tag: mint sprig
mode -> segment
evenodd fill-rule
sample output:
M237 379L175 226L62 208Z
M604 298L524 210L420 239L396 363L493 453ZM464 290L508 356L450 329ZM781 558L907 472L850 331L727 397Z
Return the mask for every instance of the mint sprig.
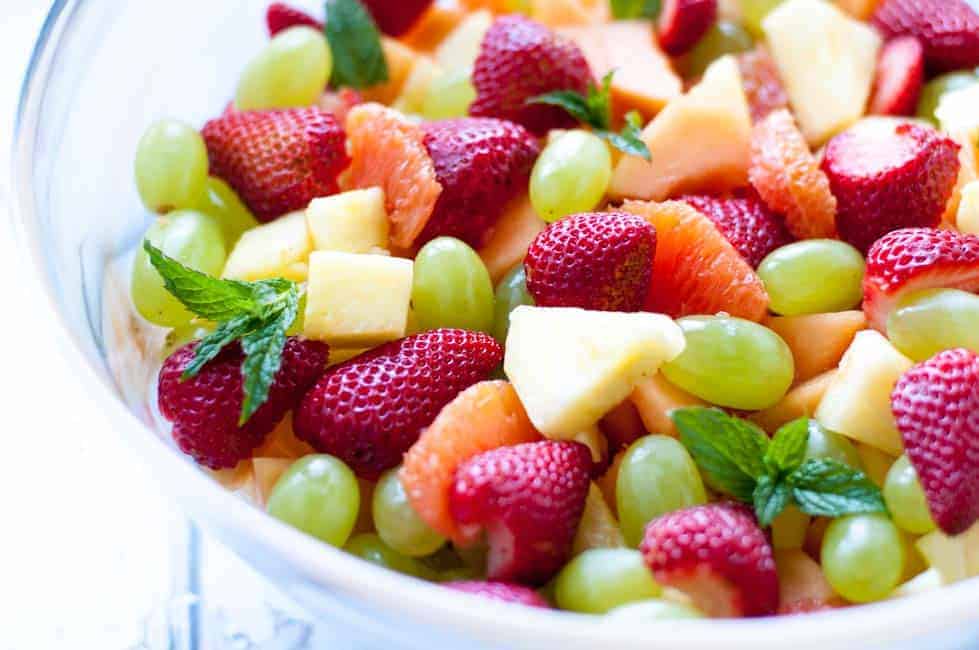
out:
M287 331L297 316L300 297L299 284L283 279L272 279L255 282L245 282L215 278L185 266L166 255L145 239L143 245L151 263L163 279L165 288L189 310L199 317L219 323L217 328L198 342L194 357L183 372L181 380L193 378L228 345L240 339L245 358L242 367L244 397L238 425L244 425L267 400L270 388L280 367Z
M324 31L331 49L333 60L331 83L334 87L347 87L362 89L387 81L389 77L388 67L384 54L378 29L371 15L359 0L326 0L325 7L326 19Z
M580 122L592 128L596 134L606 140L613 146L627 154L638 156L650 161L651 153L641 137L642 124L641 117L635 110L626 115L626 126L618 133L611 131L611 83L615 70L604 75L599 88L590 82L585 96L574 90L563 90L550 92L528 99L526 103L551 105L561 108Z
M619 20L624 20L642 18L655 18L659 15L661 8L661 0L610 0L611 9L614 17Z
M799 509L810 515L832 517L861 513L887 512L879 488L862 472L830 458L805 459L810 423L809 418L801 418L783 426L771 440L752 423L726 414L718 409L698 408L675 409L670 415L679 430L681 441L690 452L711 488L752 506L761 526L766 527L789 505L794 503Z

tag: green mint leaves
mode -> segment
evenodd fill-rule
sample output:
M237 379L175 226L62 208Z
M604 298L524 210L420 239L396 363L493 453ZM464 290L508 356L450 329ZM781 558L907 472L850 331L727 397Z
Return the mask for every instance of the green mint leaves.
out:
M218 323L218 328L200 341L193 359L184 371L182 379L192 378L226 346L239 339L246 358L242 366L244 399L238 425L243 425L268 398L269 390L280 367L287 331L297 316L301 290L296 283L281 278L251 282L218 279L188 268L163 253L145 239L143 246L153 266L160 274L168 291L198 317Z
M326 21L324 29L333 57L333 67L331 83L334 87L347 87L362 89L388 80L389 76L387 64L382 47L379 32L370 14L359 0L325 0Z
M656 18L660 12L661 8L661 0L609 0L614 18L621 20L644 18Z
M863 473L833 459L805 459L810 423L809 418L801 418L782 427L771 439L752 423L711 408L687 408L674 411L671 416L679 431L681 440L691 454L711 488L753 506L760 525L767 527L792 502L808 515L836 517L848 514L882 512L886 510L880 490Z
M552 105L563 109L578 121L591 127L597 135L608 141L613 146L627 154L638 156L650 161L651 155L646 145L641 138L642 123L640 115L635 110L626 115L626 125L619 134L610 130L611 114L611 82L614 74L613 70L603 77L600 88L590 83L585 96L575 91L567 90L550 92L527 100L527 103Z

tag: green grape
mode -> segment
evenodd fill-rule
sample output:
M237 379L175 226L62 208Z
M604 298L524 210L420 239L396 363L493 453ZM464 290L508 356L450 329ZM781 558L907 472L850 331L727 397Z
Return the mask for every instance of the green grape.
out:
M276 35L246 67L239 82L235 98L235 106L242 111L282 108L312 106L322 94L332 71L332 55L325 36L322 32L311 27L301 26L288 29Z
M380 538L394 550L406 556L417 557L429 555L444 545L445 539L426 524L413 509L398 477L398 467L384 473L379 480L373 493L372 508L373 520Z
M862 603L883 599L898 585L904 569L906 551L900 530L885 516L878 513L846 516L833 520L826 529L821 549L821 560L825 577L836 592L851 602Z
M510 313L517 307L523 305L534 305L534 301L526 286L526 276L524 267L521 263L505 275L496 288L495 299L495 307L493 335L501 344L505 343L509 328Z
M162 357L167 358L178 349L193 341L202 339L213 331L213 326L193 322L185 326L179 327L170 331L166 338Z
M899 299L888 318L886 330L889 338L896 348L915 361L924 361L944 350L960 347L979 352L979 328L975 327L979 320L979 296L963 291L951 289L929 289L911 292Z
M847 310L859 305L862 299L862 284L865 267L864 258L855 248L841 241L819 239L801 241L784 246L770 253L758 266L758 274L769 294L771 311L787 316Z
M717 21L701 39L692 50L681 59L681 66L684 77L693 78L701 76L710 64L717 59L728 54L737 54L750 50L754 45L754 41L750 33L739 23L723 19Z
M431 120L456 118L467 116L470 104L476 99L476 92L470 79L471 71L467 66L459 69L449 70L438 76L433 80L426 93L422 106L422 116Z
M685 335L687 344L682 354L662 367L663 374L670 382L692 394L716 405L745 410L761 410L776 404L785 394L792 383L794 374L794 361L791 351L783 340L771 330L754 322L726 316L696 316L683 318L677 321Z
M651 435L640 439L631 445L622 461L616 483L616 501L622 532L627 544L632 547L638 547L646 525L650 520L672 511L705 503L707 498L701 476L692 458L684 446L674 438L660 435Z
M167 255L185 265L208 275L217 276L222 272L227 255L223 234L213 218L191 210L181 210L159 217L146 233L145 238ZM177 328L187 326L195 316L164 288L163 279L152 265L141 245L135 252L131 284L132 300L138 312L149 321L158 325Z
M593 210L602 201L611 178L612 168L611 154L606 143L594 134L580 130L572 130L557 137L546 146L535 163L530 182L530 198L535 212L546 221L552 222L571 214Z
M412 304L419 328L423 331L446 327L488 332L492 331L494 315L494 294L491 280L485 265L474 250L462 241L449 237L438 237L422 247L415 259L412 293Z
M162 214L178 209L193 207L204 190L208 175L208 156L206 146L199 132L187 124L173 120L162 120L153 124L144 132L137 146L134 165L136 183L141 200L149 210Z
M609 612L606 617L611 621L629 621L640 622L682 619L699 619L704 617L702 613L691 606L671 601L656 599L651 599L621 606Z
M272 516L322 541L341 548L347 541L354 527L360 507L360 489L355 475L342 461L330 455L309 455L295 462L276 483L268 499L267 509Z
M903 454L893 464L887 474L883 488L883 495L888 509L895 523L904 530L912 534L921 535L927 534L936 528L927 500L915 470L907 455Z
M557 576L555 584L555 601L559 608L580 613L603 614L618 606L659 596L662 590L656 582L638 550L620 549L593 549L584 551L565 566Z
M435 572L417 560L399 553L386 544L378 535L371 533L363 533L355 536L344 546L344 550L364 560L390 570L427 580L434 580L438 577Z
M228 248L233 246L244 232L259 225L255 218L230 186L218 177L210 176L206 182L205 188L195 205L195 209L214 218L223 230Z
M956 71L939 76L926 83L922 90L916 110L917 117L931 121L937 127L939 123L935 113L943 96L948 93L965 88L977 82L977 75L972 71Z
M742 20L749 31L759 37L763 36L762 22L769 12L780 4L785 0L741 0L740 4Z
M809 433L805 455L805 459L826 458L832 459L858 470L862 470L862 464L859 454L851 441L841 434L828 430L814 419L809 419Z

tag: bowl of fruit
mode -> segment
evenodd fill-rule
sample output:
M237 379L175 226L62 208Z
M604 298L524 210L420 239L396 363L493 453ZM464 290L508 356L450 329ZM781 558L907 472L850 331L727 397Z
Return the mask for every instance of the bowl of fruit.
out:
M914 647L974 647L979 630L979 270L979 15L963 0L459 0L326 0L325 6L175 1L166 6L61 0L45 22L24 87L14 149L14 216L38 281L63 325L71 367L170 492L194 518L311 610L350 629L369 647L643 648Z

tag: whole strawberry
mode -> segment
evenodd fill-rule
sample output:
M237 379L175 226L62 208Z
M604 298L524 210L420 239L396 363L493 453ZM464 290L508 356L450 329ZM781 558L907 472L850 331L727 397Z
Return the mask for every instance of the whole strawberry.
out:
M559 36L543 25L519 15L509 15L497 18L484 37L474 66L472 78L478 96L469 108L472 116L504 118L518 123L541 136L551 129L573 127L577 121L561 108L542 104L527 104L528 100L549 92L569 90L584 95L593 76L583 54L576 44Z
M305 208L313 198L330 195L338 191L337 177L349 164L345 143L345 133L332 114L317 108L286 109L288 110L231 112L206 123L202 130L210 161L211 173L222 178L233 188L260 221L270 221L286 213Z
M173 424L172 435L179 448L201 464L214 469L230 468L248 457L321 375L327 363L328 348L325 344L291 337L286 342L279 371L269 391L268 399L242 427L238 424L243 402L242 365L244 357L240 344L234 343L226 347L195 376L184 381L181 376L194 357L199 342L193 342L175 351L163 364L158 379L158 401L161 414Z
M672 512L653 520L647 525L640 549L648 566L659 583L685 591L704 613L712 617L764 616L774 614L778 606L779 592L773 551L765 534L747 508L729 503L713 503Z
M486 378L502 360L502 350L493 338L485 334L457 329L439 329L412 336L386 344L330 369L303 398L294 416L294 428L297 435L319 451L331 454L345 461L359 477L374 480L384 471L398 465L403 455L438 414L459 392Z
M718 10L718 0L665 0L659 16L657 26L658 38L661 49L671 56L681 56L694 47L715 22Z
M295 26L307 26L323 30L323 23L308 14L302 10L281 2L273 2L268 7L266 13L266 23L270 38L274 37L280 32Z
M587 213L569 216L550 225L537 236L529 247L524 264L527 288L538 306L571 307L607 311L637 311L641 309L649 290L656 245L656 230L639 216L621 212L605 213Z
M480 246L501 215L507 202L527 188L533 165L540 151L539 143L526 129L512 122L487 118L461 118L424 124L424 144L433 163L437 180L443 189L416 244L420 245L438 236L454 236L476 247Z
M886 39L902 36L913 36L920 40L924 47L925 57L930 68L935 71L945 71L976 67L979 63L979 14L964 0L883 0L873 14L872 22Z
M455 581L444 583L443 586L458 591L480 596L502 602L512 603L526 606L549 609L550 605L539 593L532 589L521 585L503 582L483 581Z
M489 542L488 579L538 585L551 578L568 559L590 485L591 453L585 445L573 442L543 441L498 448L471 458L458 468L450 496L450 509L454 519L470 538L485 528Z
M693 207L713 221L716 227L753 268L757 267L766 256L774 250L793 241L784 225L753 192L739 196L723 198L706 195L691 195L680 199Z
M917 473L934 520L946 534L955 535L964 532L979 519L979 356L966 349L954 349L942 352L906 372L897 383L892 394L892 410L904 441L906 452Z
M397 37L407 32L433 3L433 0L362 0L365 7L371 14L379 29L384 33L390 36Z

